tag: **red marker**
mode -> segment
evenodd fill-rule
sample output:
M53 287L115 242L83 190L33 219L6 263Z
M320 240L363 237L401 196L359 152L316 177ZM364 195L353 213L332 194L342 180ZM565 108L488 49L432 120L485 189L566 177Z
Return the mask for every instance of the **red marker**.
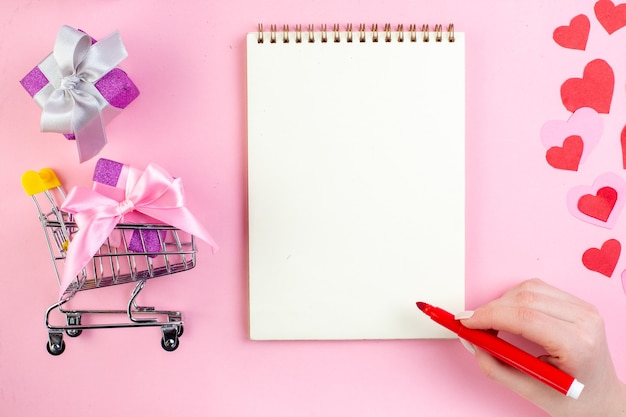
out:
M486 351L496 358L539 380L565 395L577 399L585 386L571 376L557 368L537 358L509 343L483 330L470 329L464 326L449 312L422 302L417 302L417 307L431 318L431 319L455 333L461 338Z

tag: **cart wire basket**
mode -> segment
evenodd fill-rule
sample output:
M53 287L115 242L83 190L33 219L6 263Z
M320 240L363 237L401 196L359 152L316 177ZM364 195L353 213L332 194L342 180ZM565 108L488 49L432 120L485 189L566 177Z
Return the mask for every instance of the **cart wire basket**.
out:
M196 246L194 236L171 226L160 224L139 224L119 223L84 269L79 273L57 302L49 306L45 313L45 324L48 330L47 351L53 355L59 355L65 351L64 334L71 337L77 337L85 330L109 328L148 327L161 327L161 347L167 351L173 351L179 347L179 339L183 333L183 320L181 311L158 310L153 307L144 307L136 305L136 298L144 288L147 280L189 270L196 266ZM35 203L57 280L61 284L60 275L73 234L77 232L78 228L71 215L61 210L60 205L66 196L53 169L45 168L38 172L28 171L22 177L22 186ZM72 309L66 308L69 301L82 291L122 284L135 284L123 309L112 310L102 309ZM55 310L65 317L65 323L53 324L50 317Z

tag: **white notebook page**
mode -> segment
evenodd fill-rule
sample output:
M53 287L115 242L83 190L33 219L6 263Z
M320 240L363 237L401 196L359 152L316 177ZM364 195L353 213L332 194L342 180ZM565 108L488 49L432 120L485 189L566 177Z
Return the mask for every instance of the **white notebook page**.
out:
M391 42L385 42L383 31L375 43L368 32L366 42L359 42L357 30L350 44L344 32L337 43L331 30L326 43L321 42L321 32L315 32L315 42L308 43L308 33L302 32L302 43L295 43L296 33L289 33L290 43L283 43L283 33L279 31L273 44L269 32L264 33L264 43L258 43L258 32L247 34L249 270L250 336L254 340L439 338L453 336L419 312L414 302L423 301L454 311L464 310L465 280L465 70L464 33L455 33L455 42L449 42L445 31L442 42L435 42L436 33L430 33L430 42L410 41L408 31L401 43L393 31Z

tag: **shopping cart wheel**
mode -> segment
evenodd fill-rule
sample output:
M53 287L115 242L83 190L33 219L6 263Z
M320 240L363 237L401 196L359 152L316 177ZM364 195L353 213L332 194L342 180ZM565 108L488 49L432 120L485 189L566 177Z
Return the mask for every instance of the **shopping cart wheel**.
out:
M82 333L82 329L68 329L67 328L66 333L69 337L77 337L81 335Z
M163 349L170 352L176 350L180 344L178 338L172 339L168 339L162 338L161 341L161 345Z
M80 326L81 324L81 315L78 313L68 313L66 319L68 327L69 326ZM70 337L77 337L81 335L82 333L82 329L68 328L70 329L66 329L66 334Z
M52 355L57 356L63 353L65 349L65 343L62 339L62 333L60 333L61 338L56 337L56 335L50 335L48 342L46 344L46 348L48 352Z
M178 339L181 326L168 326L166 327L162 327L162 334L161 345L163 349L170 352L176 350L179 345L179 339Z

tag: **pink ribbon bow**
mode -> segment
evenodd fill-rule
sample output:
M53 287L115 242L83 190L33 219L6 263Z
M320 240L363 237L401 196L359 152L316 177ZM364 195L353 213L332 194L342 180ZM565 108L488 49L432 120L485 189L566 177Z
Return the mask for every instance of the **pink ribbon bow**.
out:
M123 221L125 214L135 211L142 213L189 233L207 242L215 253L218 247L208 232L184 205L184 192L180 178L174 178L161 167L151 163L140 176L133 178L129 177L126 186L126 198L121 202L117 201L88 188L74 187L70 192L61 207L63 211L74 214L74 219L79 229L74 235L68 250L61 279L60 298L79 273L89 262L114 229L117 224Z

